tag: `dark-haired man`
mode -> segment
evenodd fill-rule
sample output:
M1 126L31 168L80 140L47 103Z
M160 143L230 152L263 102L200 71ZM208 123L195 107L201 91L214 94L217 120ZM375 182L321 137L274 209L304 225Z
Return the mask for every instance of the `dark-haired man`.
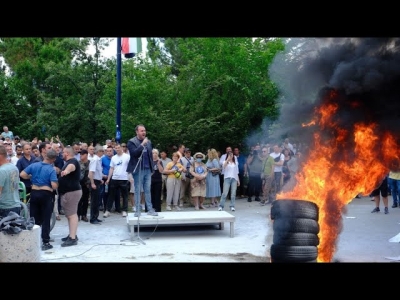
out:
M276 194L280 193L281 189L282 170L284 161L284 154L281 153L281 148L278 144L274 144L273 147L273 152L269 154L274 158L274 176L272 184L275 195L274 194L274 199L276 198Z
M92 160L90 160L89 169L89 174L88 176L90 180L91 187L90 192L91 197L90 200L90 224L100 225L102 221L98 218L99 216L100 191L100 187L103 182L102 177L103 179L102 169L101 158L104 153L103 146L99 145L95 146L94 154L95 154Z
M30 213L33 218L34 216L35 224L41 226L42 250L45 251L54 247L50 244L50 221L53 210L54 200L53 192L58 188L58 179L53 163L58 155L53 149L47 150L43 160L37 163L31 164L19 174L23 179L30 179L32 182L32 186L30 204Z
M20 173L27 167L31 164L35 162L35 158L31 153L31 147L29 143L25 143L22 147L23 154L21 158L18 160L16 165ZM25 185L27 195L28 195L28 193L30 198L31 188L32 184L30 179L25 179L21 177L20 179Z
M132 174L134 181L135 192L134 193L136 209L135 217L139 217L141 213L140 202L141 189L140 188L143 184L146 205L148 210L147 215L158 216L158 214L152 206L151 197L151 177L154 171L152 164L152 146L151 142L147 137L146 128L141 124L136 126L135 130L136 132L136 136L130 139L127 144L130 155L130 160L126 171Z

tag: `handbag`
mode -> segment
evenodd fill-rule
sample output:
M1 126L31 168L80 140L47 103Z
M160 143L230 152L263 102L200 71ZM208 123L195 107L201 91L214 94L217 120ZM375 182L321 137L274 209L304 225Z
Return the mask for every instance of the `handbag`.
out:
M187 168L187 172L186 172L185 176L190 179L193 179L194 177L190 172L190 168L191 167ZM189 164L190 165L191 165L190 160L185 157Z
M182 176L181 172L179 171L175 171L174 174L175 178L180 179Z
M221 170L220 169L216 171L211 171L212 176L217 176L221 174Z
M174 174L175 178L180 179L181 179L182 175L182 173L180 171L176 170L175 170L173 174ZM173 169L176 164L176 163L170 168Z

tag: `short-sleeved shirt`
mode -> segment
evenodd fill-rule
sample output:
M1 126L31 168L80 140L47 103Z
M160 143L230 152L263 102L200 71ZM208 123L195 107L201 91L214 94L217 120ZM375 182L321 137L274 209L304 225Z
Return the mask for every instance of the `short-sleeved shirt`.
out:
M9 139L11 140L15 139L14 138L13 132L9 130L8 132L2 132L1 134L4 138L5 139L7 137L11 138Z
M31 164L35 162L35 157L33 156L31 156L29 160L24 156L23 156L18 160L16 165L19 171L20 172L21 172L27 167ZM25 185L25 186L29 188L32 184L30 179L26 179L20 178L20 179Z
M17 207L20 207L19 184L20 179L19 172L17 167L11 163L7 163L0 166L0 186L2 187L2 191L0 195L0 209L9 209Z
M114 155L111 159L110 165L110 169L112 166L113 170L112 179L117 180L128 180L128 174L126 170L128 166L130 158L130 155L124 153L121 155L117 155L119 154Z
M281 153L277 153L273 152L269 155L273 157L276 162L280 161L284 161L284 155ZM282 172L282 166L274 166L274 172Z
M178 169L183 168L183 165L181 163L177 162L176 164L172 161L168 163L167 164L165 168L165 170L170 170L172 169L177 171ZM175 177L174 173L169 173L171 174L167 174L169 178L175 178Z
M32 175L31 180L31 181L33 185L42 186L48 186L49 188L53 188L52 187L51 183L54 182L58 183L57 175L55 170L52 164L50 164L42 162L35 162L27 167L24 171L29 175Z
M65 193L74 191L82 189L80 183L80 177L81 173L80 166L79 162L74 158L72 158L67 161L66 162L61 171L65 170L69 164L73 164L75 166L75 170L67 175L59 177L59 181L58 192L61 194L65 194Z
M89 168L89 172L93 172L93 179L96 180L102 180L103 172L102 174L102 169L103 169L100 157L97 155L96 154L92 160L90 160Z

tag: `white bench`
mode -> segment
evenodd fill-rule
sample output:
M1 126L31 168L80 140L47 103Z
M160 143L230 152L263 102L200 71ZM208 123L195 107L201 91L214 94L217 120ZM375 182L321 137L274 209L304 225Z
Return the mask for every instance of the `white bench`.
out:
M218 224L220 230L224 230L224 222L230 222L230 237L234 238L234 228L235 216L225 211L209 211L205 210L203 211L188 211L166 212L159 212L157 216L151 216L146 213L142 212L139 218L134 216L134 213L128 213L128 216L126 217L128 229L130 231L131 239L133 241L135 228L139 225L140 227L145 226L174 225L183 225L192 224L190 225Z

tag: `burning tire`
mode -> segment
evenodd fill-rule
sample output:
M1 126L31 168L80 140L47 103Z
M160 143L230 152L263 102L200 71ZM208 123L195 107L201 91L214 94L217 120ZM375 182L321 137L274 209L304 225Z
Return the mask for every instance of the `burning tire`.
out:
M298 218L288 218L284 218L274 219L273 226L274 232L277 232L278 234L290 232L299 233L303 233L318 234L319 232L319 225L317 221L312 219Z
M278 232L274 234L273 239L273 243L277 245L290 246L318 246L319 244L319 237L315 234L310 233L294 232Z
M273 232L274 230L273 243L270 249L271 262L317 262L319 239L318 234L320 229L318 221L319 213L318 207L315 203L303 200L287 199L274 201L271 207L271 219L273 222Z
M292 246L280 245L272 244L270 250L271 258L273 262L311 262L316 261L318 254L318 250L316 246Z
M304 218L309 219L318 220L319 216L319 212L318 207L315 203L303 200L287 200L284 199L280 200L276 200L272 203L270 216L272 220L282 217L293 218Z

